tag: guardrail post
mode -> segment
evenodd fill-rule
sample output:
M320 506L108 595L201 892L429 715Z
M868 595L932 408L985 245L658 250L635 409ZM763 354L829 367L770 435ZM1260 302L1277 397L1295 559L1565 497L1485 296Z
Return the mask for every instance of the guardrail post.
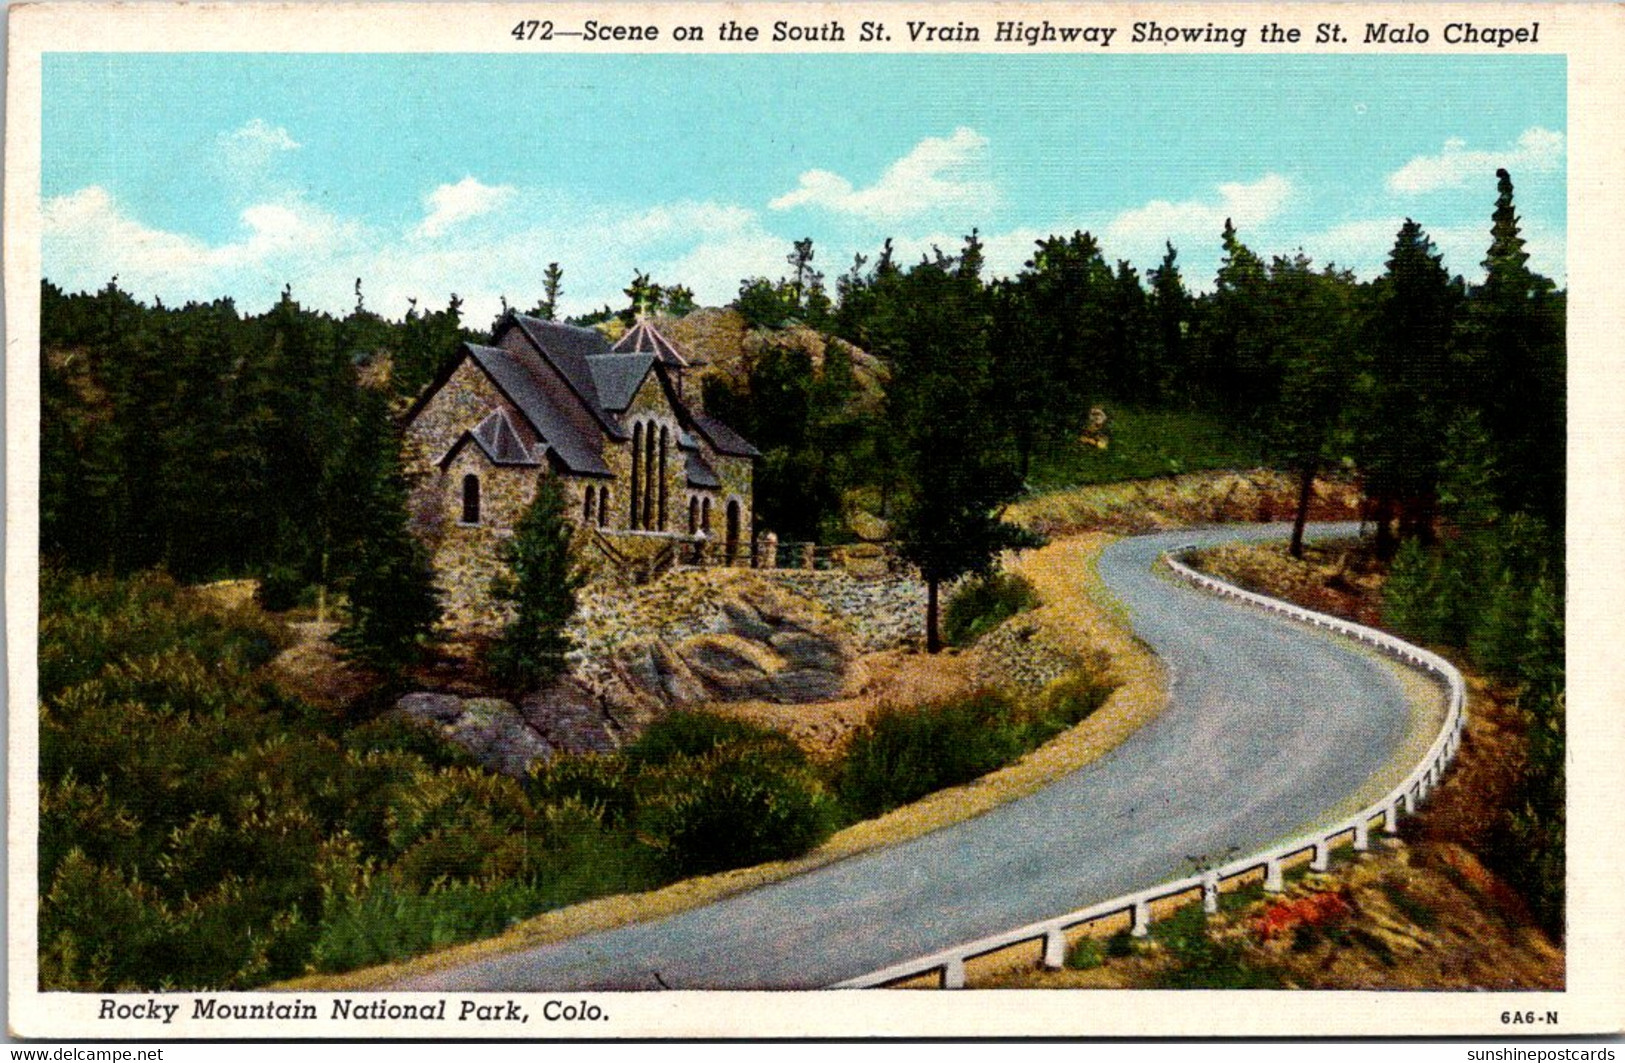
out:
M1329 842L1323 840L1315 843L1313 856L1309 866L1311 871L1318 872L1325 872L1329 870L1330 864L1330 847Z
M1400 832L1398 822L1399 816L1398 803L1391 803L1384 810L1384 832L1391 835L1396 835Z
M1406 789L1403 795L1403 799L1404 811L1407 816L1414 815L1417 803L1417 787L1413 786Z
M963 959L957 958L946 961L942 969L942 989L964 989L966 981L966 975Z
M1204 877L1202 885L1203 909L1206 914L1216 914L1219 910L1219 882L1217 874Z
M1148 901L1139 901L1133 906L1131 936L1136 937L1145 937L1149 934L1151 918L1150 906Z
M1369 835L1369 822L1363 818L1355 823L1353 849L1357 852L1366 852L1370 850Z
M1272 858L1266 862L1266 874L1263 889L1267 892L1278 893L1283 892L1285 888L1282 863L1280 859Z
M1065 937L1063 931L1058 928L1045 932L1042 965L1046 970L1058 970L1065 966Z

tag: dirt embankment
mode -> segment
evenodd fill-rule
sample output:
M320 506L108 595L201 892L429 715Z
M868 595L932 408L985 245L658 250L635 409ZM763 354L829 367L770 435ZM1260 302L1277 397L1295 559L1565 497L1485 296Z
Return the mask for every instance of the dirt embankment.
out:
M1170 477L1086 486L1038 495L1008 507L1007 518L1052 538L1084 531L1137 534L1210 523L1288 521L1295 516L1298 493L1297 479L1287 474L1263 470L1194 473ZM1312 489L1308 518L1315 522L1359 519L1360 493L1351 482L1317 478Z
M1179 918L1185 927L1154 932L1149 942L1104 941L1084 946L1074 955L1082 968L1051 972L1013 970L988 977L984 986L1039 988L1151 988L1178 985L1276 986L1327 989L1562 989L1565 975L1563 951L1540 930L1514 888L1486 867L1487 845L1521 777L1524 719L1508 693L1469 673L1470 717L1462 753L1417 816L1403 820L1400 838L1373 837L1373 851L1361 857L1341 849L1329 875L1303 874L1290 879L1286 894L1266 899L1256 886L1227 897L1221 914L1209 918L1200 946L1192 948L1191 914ZM1379 617L1382 570L1360 547L1338 544L1310 549L1302 563L1289 558L1280 545L1229 545L1203 554L1199 566L1219 577L1321 610L1372 623Z

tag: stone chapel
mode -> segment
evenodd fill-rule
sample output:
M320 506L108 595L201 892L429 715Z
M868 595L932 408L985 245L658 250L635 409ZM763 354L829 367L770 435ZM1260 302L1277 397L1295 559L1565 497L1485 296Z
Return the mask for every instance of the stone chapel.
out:
M559 477L568 501L567 511L612 563L650 555L666 546L701 551L717 563L734 564L748 560L752 523L752 480L757 448L684 397L684 377L695 365L648 320L641 320L613 346L599 331L508 312L499 322L489 346L464 343L457 357L407 412L404 464L415 485L411 508L414 527L431 549L448 619L467 623L490 613L489 585L500 570L497 550L533 497L539 477Z

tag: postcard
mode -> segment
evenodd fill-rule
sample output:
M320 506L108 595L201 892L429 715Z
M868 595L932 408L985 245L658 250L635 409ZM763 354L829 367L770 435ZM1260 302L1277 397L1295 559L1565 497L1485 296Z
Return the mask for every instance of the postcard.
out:
M45 1039L1567 1036L1621 1032L1619 559L1622 13L1608 4L604 3L27 4L10 9L5 172L9 1018L14 1037Z

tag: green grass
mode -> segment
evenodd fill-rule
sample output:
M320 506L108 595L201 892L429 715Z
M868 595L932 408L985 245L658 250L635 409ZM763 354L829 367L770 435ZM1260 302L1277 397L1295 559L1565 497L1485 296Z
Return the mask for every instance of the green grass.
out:
M1208 413L1109 406L1108 448L1102 449L1076 441L1035 454L1028 479L1035 493L1075 486L1151 478L1210 469L1257 467L1261 456L1256 442L1234 428L1228 420Z
M1240 943L1216 941L1208 932L1206 914L1199 905L1192 904L1181 909L1166 920L1152 925L1152 938L1169 951L1174 962L1154 978L1153 987L1163 989L1281 989L1282 981L1279 972L1269 967L1254 965Z
M1099 942L1091 938L1085 938L1073 945L1066 958L1066 967L1076 970L1088 970L1100 967L1105 963L1105 955Z
M1086 718L1103 704L1112 687L1109 683L1085 671L1077 671L1051 685L1039 699L1022 703L996 690L984 690L915 708L882 710L854 737L834 772L834 788L851 821L876 816L937 790L965 783L1005 766Z

